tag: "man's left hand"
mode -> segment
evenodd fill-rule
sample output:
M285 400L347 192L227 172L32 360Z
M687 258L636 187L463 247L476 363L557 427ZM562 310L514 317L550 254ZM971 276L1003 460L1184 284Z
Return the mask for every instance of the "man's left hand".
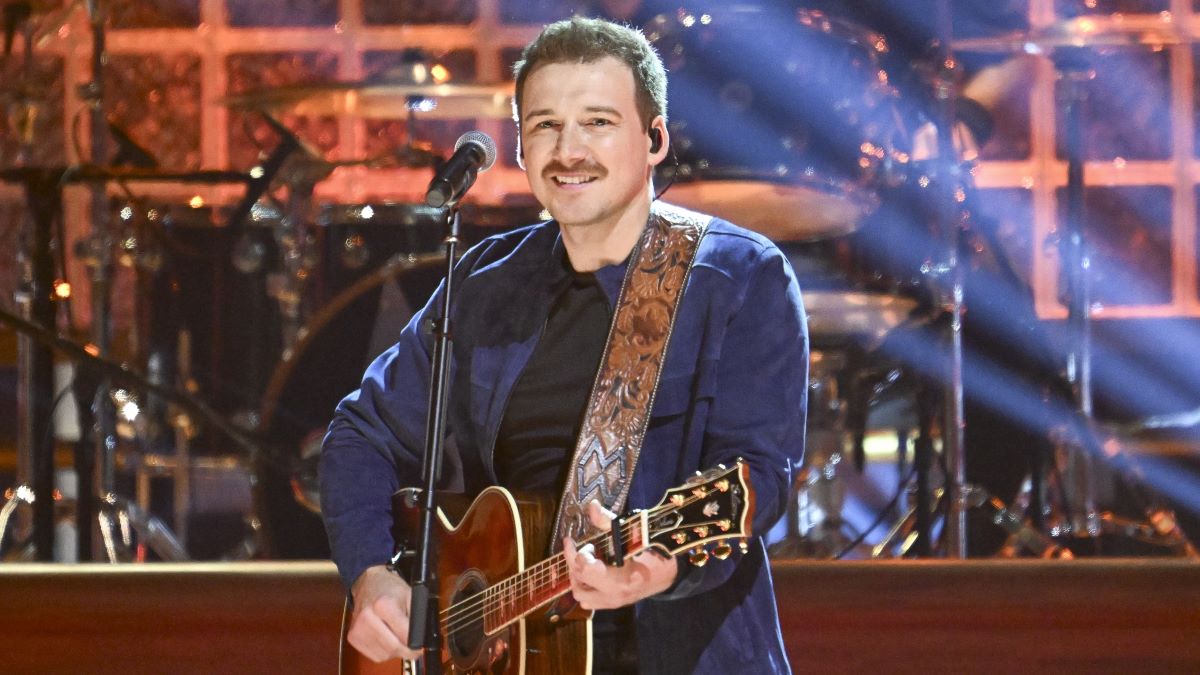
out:
M577 548L571 537L564 540L564 552L570 573L572 594L582 608L591 610L623 607L650 596L663 592L673 584L678 573L677 562L672 558L664 558L652 550L645 550L629 558L619 567L609 565L595 557L594 547L589 543ZM588 506L588 515L593 525L605 531L610 531L615 515L593 500Z

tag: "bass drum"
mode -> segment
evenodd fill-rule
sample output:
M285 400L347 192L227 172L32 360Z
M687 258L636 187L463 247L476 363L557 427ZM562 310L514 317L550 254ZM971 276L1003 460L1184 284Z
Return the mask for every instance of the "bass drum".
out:
M645 26L645 33L659 51L670 74L669 87L671 145L678 160L660 163L656 184L669 187L663 199L724 218L779 241L806 241L850 233L877 205L875 185L893 162L905 160L896 91L891 87L878 57L887 49L882 37L855 24L812 11L789 12L776 7L732 4L703 10L686 8L656 17Z
M329 548L320 518L316 486L316 467L322 439L337 402L358 387L367 364L393 344L415 311L422 307L445 275L444 258L440 253L417 256L401 255L365 275L331 300L305 327L297 344L283 356L268 384L260 414L260 427L276 451L260 461L256 498L265 536L265 556L276 558L329 558Z

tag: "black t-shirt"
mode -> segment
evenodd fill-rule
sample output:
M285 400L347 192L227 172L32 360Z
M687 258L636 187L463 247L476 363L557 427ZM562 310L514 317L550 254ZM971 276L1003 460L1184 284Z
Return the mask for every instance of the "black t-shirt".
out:
M499 483L509 489L560 494L565 481L566 467L578 436L587 402L607 339L612 317L612 308L593 274L574 272L564 254L563 263L568 273L553 303L539 342L509 397L495 446L494 465ZM593 619L593 671L598 674L636 673L636 644L632 607L596 612Z
M565 465L579 432L583 413L607 337L612 314L607 299L593 274L573 272L566 263L569 273L552 306L539 342L509 397L495 446L494 465L501 486L518 490L559 492L564 482Z

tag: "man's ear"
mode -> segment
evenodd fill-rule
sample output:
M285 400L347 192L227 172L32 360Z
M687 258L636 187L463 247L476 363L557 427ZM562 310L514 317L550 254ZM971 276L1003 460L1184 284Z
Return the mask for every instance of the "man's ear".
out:
M651 143L649 151L650 155L650 164L654 166L664 161L668 154L670 139L665 119L662 115L658 115L652 121L647 132L650 138Z

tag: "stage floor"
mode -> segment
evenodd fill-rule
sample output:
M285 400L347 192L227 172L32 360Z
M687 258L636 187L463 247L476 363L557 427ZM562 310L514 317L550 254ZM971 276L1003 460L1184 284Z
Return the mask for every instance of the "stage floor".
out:
M1200 673L1200 563L1175 559L1098 559L1067 561L778 562L773 565L787 648L796 672L807 673ZM0 564L0 665L9 673L336 673L342 591L332 565L324 561L129 565L77 564Z

